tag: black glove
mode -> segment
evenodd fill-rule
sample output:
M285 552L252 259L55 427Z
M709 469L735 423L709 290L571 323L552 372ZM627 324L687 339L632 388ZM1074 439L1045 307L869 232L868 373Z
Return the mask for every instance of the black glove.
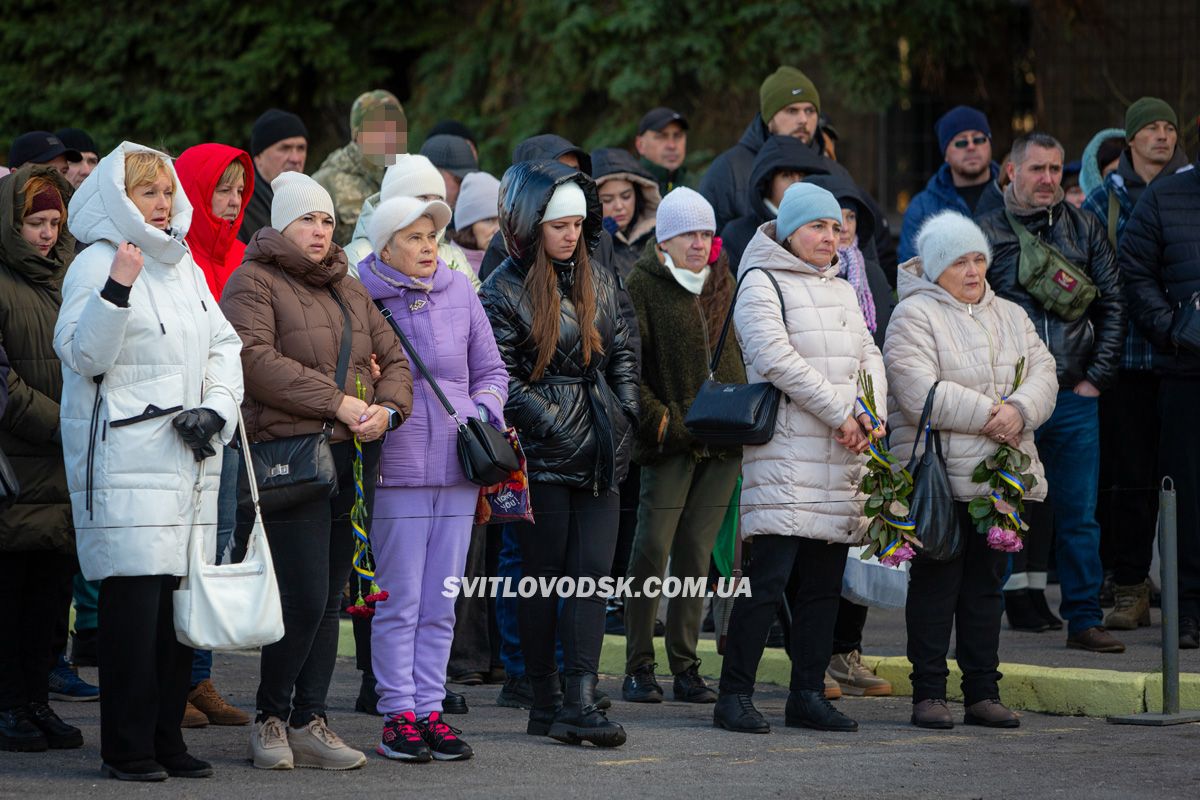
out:
M210 441L213 435L223 429L225 421L220 415L208 408L201 407L180 412L173 420L172 424L184 442L193 452L196 461L199 462L208 457L215 455L216 451Z

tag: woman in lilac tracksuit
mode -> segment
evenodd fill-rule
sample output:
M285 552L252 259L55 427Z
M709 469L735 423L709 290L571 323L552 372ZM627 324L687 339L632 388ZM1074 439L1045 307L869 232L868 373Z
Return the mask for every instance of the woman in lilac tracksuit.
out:
M412 761L459 760L471 757L473 751L441 717L446 672L454 625L454 598L443 596L445 578L463 575L479 488L467 480L457 458L456 424L414 366L414 411L401 427L389 434L384 444L370 536L375 561L376 582L389 598L377 603L372 629L372 662L385 723L379 753L391 759ZM477 413L499 427L507 397L508 377L487 317L468 279L437 258L438 236L452 218L446 203L405 197L387 200L376 209L368 230L374 251L359 264L359 277L372 296L384 303L461 418Z

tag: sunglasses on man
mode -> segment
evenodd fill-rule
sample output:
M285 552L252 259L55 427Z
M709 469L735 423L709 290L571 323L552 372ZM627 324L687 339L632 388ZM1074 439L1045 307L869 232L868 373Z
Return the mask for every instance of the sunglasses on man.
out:
M988 142L988 136L978 135L980 136L958 139L952 142L952 146L958 149L965 149L971 144L979 147Z

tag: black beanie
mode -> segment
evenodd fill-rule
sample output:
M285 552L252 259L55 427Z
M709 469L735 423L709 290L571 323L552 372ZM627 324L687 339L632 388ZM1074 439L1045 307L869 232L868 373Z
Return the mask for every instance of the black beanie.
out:
M59 138L68 149L76 150L82 153L89 152L100 155L100 151L97 147L92 137L84 130L77 128L64 128L55 132L55 136Z
M1098 169L1103 170L1105 166L1119 158L1126 145L1125 139L1117 137L1104 140L1097 149L1097 157Z
M269 109L260 116L253 125L251 137L250 154L256 156L269 147L281 140L298 136L308 139L308 132L303 122L297 115L278 109Z

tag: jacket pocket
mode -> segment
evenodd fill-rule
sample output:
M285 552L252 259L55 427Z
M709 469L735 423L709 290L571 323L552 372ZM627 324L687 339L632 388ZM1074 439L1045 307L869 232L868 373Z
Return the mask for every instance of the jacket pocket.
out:
M102 474L115 475L174 473L176 469L177 456L184 446L170 426L170 421L177 412L183 409L184 384L182 374L176 372L133 383L103 388L107 423L107 430L100 445L103 449ZM104 486L103 477L98 475L97 486Z

